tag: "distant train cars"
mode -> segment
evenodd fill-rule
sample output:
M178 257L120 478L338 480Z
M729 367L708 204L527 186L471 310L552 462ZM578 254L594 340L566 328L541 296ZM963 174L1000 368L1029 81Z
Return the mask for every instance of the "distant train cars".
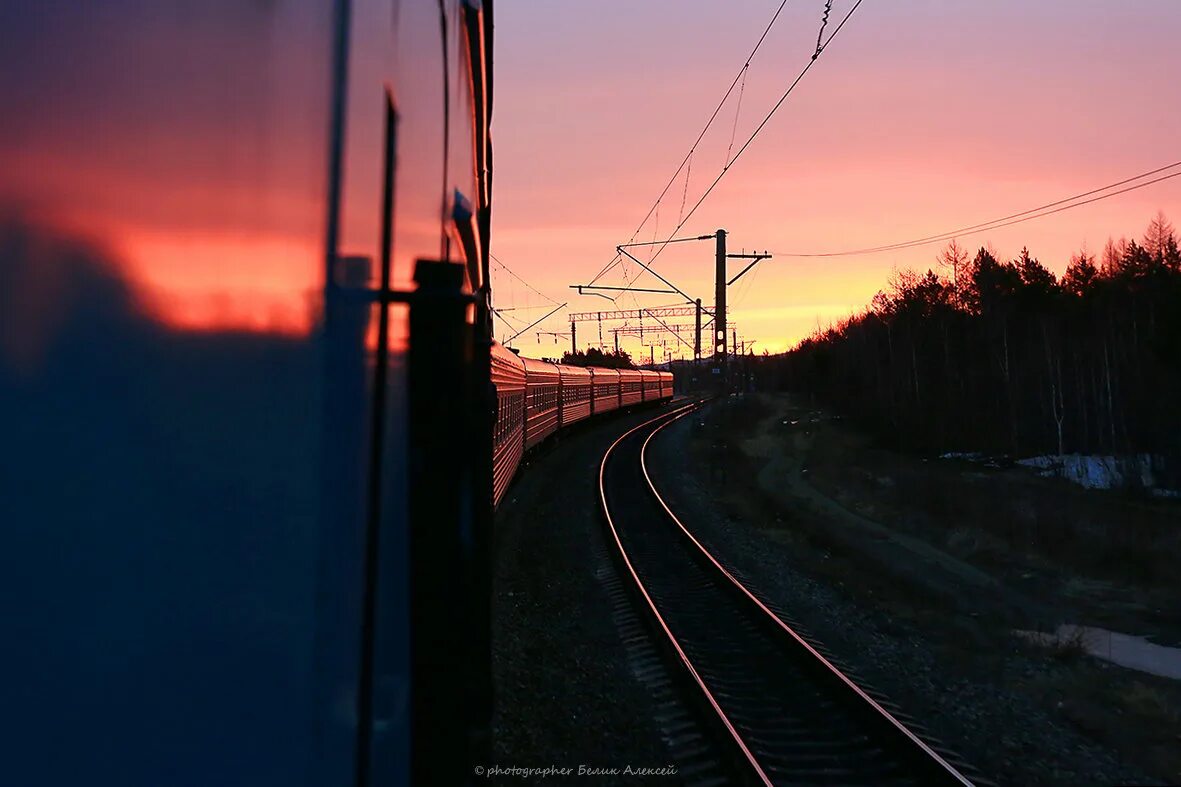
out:
M643 402L643 374L637 370L620 370L620 407L626 407Z
M492 381L498 393L493 458L493 484L494 504L499 503L525 453L556 432L586 418L643 403L670 400L673 396L673 377L671 373L643 370L620 370L562 365L521 357L496 343L492 355Z
M592 404L592 413L597 414L616 409L620 406L620 371L613 369L596 368L591 368L593 393Z
M528 451L559 429L561 417L560 396L560 372L556 365L528 358L523 358L526 380L524 449Z
M561 380L562 422L564 427L591 416L592 409L592 373L588 368L566 365L558 365Z
M494 344L491 361L491 379L497 391L497 408L493 441L493 502L499 502L522 458L525 441L525 417L526 375L524 362L517 356L498 344Z

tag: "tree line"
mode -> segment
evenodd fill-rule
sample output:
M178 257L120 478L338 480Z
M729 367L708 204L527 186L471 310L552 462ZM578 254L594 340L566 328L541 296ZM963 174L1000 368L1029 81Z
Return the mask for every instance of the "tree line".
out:
M584 350L579 350L573 353L568 351L563 354L560 363L565 364L585 367L589 366L616 369L633 369L637 368L626 351L604 351L593 347Z
M782 381L792 390L809 391L903 448L931 451L976 451L1017 455L1078 453L1115 455L1152 454L1157 465L1171 465L1175 477L1181 452L1181 255L1173 226L1159 213L1141 240L1109 240L1098 259L1084 248L1073 256L1060 279L1024 248L1015 260L1003 261L988 247L970 255L954 241L939 254L939 270L898 272L865 310L811 336L779 360Z

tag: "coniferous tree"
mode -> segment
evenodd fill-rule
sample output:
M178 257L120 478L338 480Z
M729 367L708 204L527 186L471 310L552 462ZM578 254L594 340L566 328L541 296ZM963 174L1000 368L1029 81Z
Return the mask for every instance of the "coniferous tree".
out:
M902 447L929 450L984 451L1017 455L1079 453L1147 456L1159 481L1181 483L1181 260L1176 233L1163 214L1157 214L1140 241L1108 240L1099 263L1084 249L1072 257L1060 280L1026 248L1011 262L1001 262L994 250L982 247L970 258L956 245L938 256L951 278L934 272L896 271L864 312L817 332L779 360L787 387L812 392Z

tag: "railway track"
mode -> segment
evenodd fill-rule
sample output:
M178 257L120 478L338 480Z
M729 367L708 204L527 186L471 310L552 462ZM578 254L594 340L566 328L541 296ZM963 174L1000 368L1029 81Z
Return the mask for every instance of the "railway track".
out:
M699 709L704 726L733 757L724 766L739 778L754 784L934 784L971 785L971 781L912 732L818 652L736 578L688 531L660 496L644 464L647 445L660 430L696 409L690 405L652 419L623 434L605 453L600 466L599 483L602 511L624 570L672 660L691 705Z

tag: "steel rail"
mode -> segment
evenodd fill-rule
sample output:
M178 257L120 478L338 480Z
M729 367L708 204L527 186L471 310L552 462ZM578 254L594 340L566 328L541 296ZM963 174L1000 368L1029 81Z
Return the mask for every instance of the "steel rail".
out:
M671 424L689 414L691 411L671 413L668 420L654 429L644 440L640 453L640 467L650 492L670 519L699 551L702 556L740 593L751 602L777 627L828 671L830 675L850 690L886 723L911 744L942 769L951 780L967 787L972 787L973 783L890 713L826 658L763 602L745 585L732 574L690 531L675 514L658 491L650 476L646 462L648 445L654 437Z
M742 755L763 784L769 787L773 784L751 750L717 700L671 630L632 563L624 546L607 502L605 476L607 464L616 447L634 433L662 419L674 420L695 410L699 404L693 403L671 412L659 415L632 428L615 440L604 454L599 471L599 486L600 500L603 512L624 564L658 624L677 653L682 663L719 719L731 736Z
M623 566L652 615L655 626L689 677L685 689L702 703L700 709L721 740L731 743L734 765L751 780L769 786L787 775L784 764L798 761L786 752L796 745L789 734L787 751L768 741L766 722L777 717L773 715L756 724L753 719L762 712L734 693L734 678L750 684L751 676L731 665L718 669L727 657L714 651L698 636L709 629L685 628L689 608L667 596L671 587L691 588L701 580L714 589L711 610L724 611L728 608L755 627L731 643L764 669L779 670L770 659L783 658L782 666L799 671L796 686L806 687L799 698L814 712L816 699L844 709L833 716L833 730L804 745L830 749L843 737L832 732L844 728L856 747L874 740L877 744L849 752L851 771L840 777L858 779L856 761L871 769L864 775L891 773L890 782L945 783L971 787L972 782L854 682L745 586L689 531L658 492L648 467L647 450L654 437L667 427L695 411L701 403L693 403L654 417L632 428L615 440L604 454L599 467L599 495L603 513ZM638 521L657 522L662 511L676 527L652 542L659 530L647 533L621 524L620 498L640 507L633 512ZM648 564L651 550L668 538L680 539L686 552L669 563ZM696 581L668 571L686 557L695 565ZM617 507L614 516L607 496L609 476ZM622 452L627 458L626 465L608 464ZM811 756L806 752L799 766L808 771ZM633 463L638 459L642 484L636 476ZM809 727L802 737L806 743L814 734ZM837 776L821 770L822 781ZM625 452L619 447L630 438L630 444Z

